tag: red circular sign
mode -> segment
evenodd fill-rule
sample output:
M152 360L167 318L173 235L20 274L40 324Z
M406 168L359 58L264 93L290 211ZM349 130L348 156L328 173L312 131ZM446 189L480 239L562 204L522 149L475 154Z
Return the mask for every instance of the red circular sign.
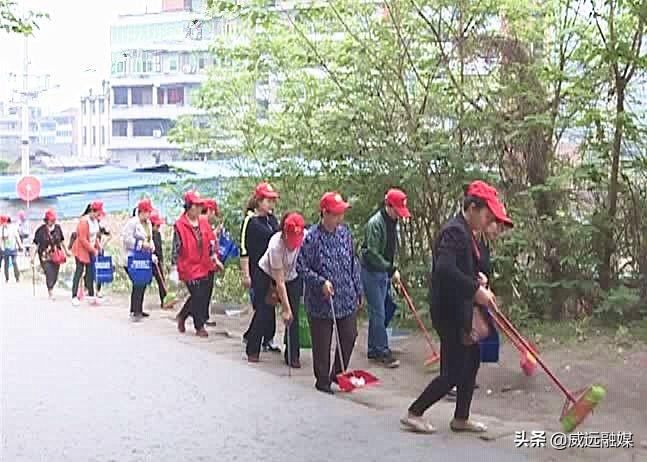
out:
M41 190L41 184L39 179L34 176L27 175L21 178L17 184L16 190L19 197L23 200L27 202L33 201L39 197Z

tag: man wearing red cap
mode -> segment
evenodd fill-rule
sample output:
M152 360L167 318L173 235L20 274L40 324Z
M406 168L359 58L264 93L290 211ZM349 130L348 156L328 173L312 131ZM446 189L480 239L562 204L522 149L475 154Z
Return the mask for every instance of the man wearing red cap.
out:
M473 327L475 317L481 315L475 305L491 307L495 304L494 294L486 287L478 267L480 255L474 234L486 230L490 224L496 221L512 226L512 222L498 198L496 190L482 181L476 181L469 186L463 202L463 210L444 225L433 247L433 263L431 279L431 311L433 326L439 335L441 343L441 374L431 382L416 401L411 405L406 416L400 420L404 426L417 432L432 433L436 430L430 423L423 419L424 412L448 393L453 387L457 386L456 406L454 417L450 424L451 430L480 433L487 430L484 424L469 419L470 408L480 360L479 335Z
M72 253L75 257L76 267L73 278L72 291L72 302L73 306L80 306L80 301L78 297L81 278L85 273L84 282L91 303L97 304L99 300L95 298L94 285L94 278L92 273L91 262L92 258L97 255L100 248L99 239L100 226L98 217L103 213L103 201L96 200L89 204L86 208L77 226L76 233L76 238L72 246Z
M245 216L241 228L241 245L240 264L243 287L249 290L251 306L258 306L254 302L254 283L258 268L258 264L262 256L266 252L271 238L280 228L278 221L274 213L274 209L279 196L278 192L266 181L258 184L248 202ZM273 343L276 329L276 322L270 320L263 331L262 350L280 354L280 348ZM243 334L243 343L247 342L249 330ZM256 317L256 310L252 316Z
M128 261L128 257L132 255L136 252L147 252L152 254L153 263L158 259L154 254L155 248L153 238L152 225L150 220L150 216L153 210L153 206L150 199L142 199L139 202L135 211L136 215L131 218L126 224L123 231L122 237L124 256L124 261ZM133 283L130 306L130 313L132 320L136 322L149 315L143 311L143 306L144 298L147 286L137 284L131 279Z
M197 191L189 191L184 196L184 207L185 211L175 224L173 241L172 274L176 274L186 285L190 293L189 297L177 317L179 331L184 334L186 319L192 315L197 337L208 338L208 333L204 327L209 304L209 273L213 271L218 258L214 253L214 247L210 244L216 240L213 232L206 218L201 217L205 201Z
M391 281L399 283L400 275L394 263L397 252L397 225L399 219L407 219L411 216L407 206L407 196L403 191L393 188L386 193L383 207L369 219L364 242L361 249L362 282L369 310L368 358L388 368L395 368L399 366L399 361L394 358L389 348L386 327L386 305L389 294Z
M343 222L346 211L351 207L338 192L327 192L320 200L321 219L319 224L312 226L308 232L298 260L298 270L305 283L305 304L308 312L312 339L313 369L316 380L315 388L323 393L332 394L331 384L337 382L336 376L347 368L354 348L357 335L357 311L362 299L362 289L359 264L355 254L355 248L350 230ZM334 355L334 364L331 371L330 362L330 352L332 340L333 316L338 327L343 366L340 362L338 353Z

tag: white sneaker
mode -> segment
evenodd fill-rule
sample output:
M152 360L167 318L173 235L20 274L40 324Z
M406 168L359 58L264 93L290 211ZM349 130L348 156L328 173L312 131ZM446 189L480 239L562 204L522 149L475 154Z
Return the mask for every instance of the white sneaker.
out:
M101 305L103 301L101 298L94 297L90 297L89 300L91 305L96 305L94 306Z
M75 307L79 307L81 304L80 300L76 297L75 296L72 300L72 305Z

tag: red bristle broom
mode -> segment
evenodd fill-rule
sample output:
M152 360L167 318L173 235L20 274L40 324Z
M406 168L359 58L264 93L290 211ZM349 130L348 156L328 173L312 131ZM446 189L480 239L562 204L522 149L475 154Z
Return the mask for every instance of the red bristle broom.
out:
M422 320L418 314L411 298L402 282L398 285L409 309L412 313L419 327L422 332L431 351L431 354L426 359L424 363L425 367L431 367L440 361L440 355L435 348L431 337Z

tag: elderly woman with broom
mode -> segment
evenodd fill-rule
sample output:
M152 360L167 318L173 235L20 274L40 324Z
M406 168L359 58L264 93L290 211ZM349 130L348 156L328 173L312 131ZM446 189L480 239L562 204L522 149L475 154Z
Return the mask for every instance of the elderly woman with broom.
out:
M327 192L320 200L321 219L319 224L312 226L309 230L298 261L298 270L305 283L305 304L308 312L312 340L313 364L316 390L333 395L331 384L337 382L337 375L347 368L353 351L357 335L357 311L362 302L362 288L359 265L355 255L353 239L349 228L343 224L345 213L351 207L337 192ZM341 354L336 354L332 371L330 365L330 354L333 330L333 321L336 321ZM330 302L334 296L334 305ZM343 365L339 360L343 356Z
M441 341L441 374L431 382L401 420L402 425L409 430L425 433L434 433L436 428L422 417L426 410L445 396L453 387L457 387L456 409L450 427L453 431L482 433L488 430L484 424L469 419L470 408L480 360L479 340L487 336L487 323L481 310L474 306L496 307L495 297L479 276L478 263L481 255L474 234L486 230L491 223L498 221L512 224L494 188L481 181L474 181L469 187L463 201L462 211L444 225L434 245L431 281L431 306L432 321Z

